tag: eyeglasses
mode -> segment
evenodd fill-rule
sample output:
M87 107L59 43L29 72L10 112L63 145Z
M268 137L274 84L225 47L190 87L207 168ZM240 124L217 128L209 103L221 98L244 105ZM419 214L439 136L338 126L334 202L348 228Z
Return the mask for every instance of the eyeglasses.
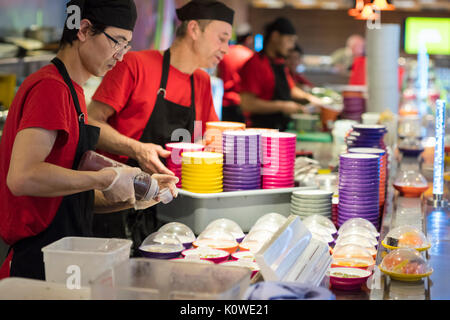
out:
M119 41L115 39L104 31L101 32L109 39L114 42L114 45L115 55L120 53L120 54L124 55L125 54L131 49L131 45L128 44L130 43L123 41Z

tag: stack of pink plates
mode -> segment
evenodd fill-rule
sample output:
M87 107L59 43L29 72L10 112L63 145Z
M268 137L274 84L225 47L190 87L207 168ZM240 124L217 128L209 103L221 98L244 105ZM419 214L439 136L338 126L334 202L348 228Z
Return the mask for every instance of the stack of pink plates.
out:
M368 220L378 227L379 223L379 190L380 168L380 156L371 154L366 154L349 153L340 155L339 174L339 192L338 215L338 227L351 218L362 218Z
M265 133L261 135L262 159L262 188L265 189L288 188L295 186L294 177L295 162L296 154L295 155L297 138L296 134L281 132L274 132L272 133Z
M165 145L167 151L171 151L171 155L166 161L167 168L173 172L179 179L177 186L178 188L182 188L182 153L185 152L203 151L206 146L200 144L186 143L169 143Z

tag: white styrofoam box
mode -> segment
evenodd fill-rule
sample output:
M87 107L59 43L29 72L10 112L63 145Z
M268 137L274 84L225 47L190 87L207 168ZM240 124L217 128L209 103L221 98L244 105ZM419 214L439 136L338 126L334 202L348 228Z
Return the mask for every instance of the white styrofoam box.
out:
M268 213L275 212L283 215L287 217L290 213L290 208L291 196L293 191L314 189L314 187L297 187L295 188L271 189L264 189L205 194L195 193L180 189L177 198L168 204L158 206L157 214L159 219L166 222L178 222L183 223L190 227L196 235L200 234L211 221L221 218L227 218L233 220L241 227L244 232L248 232L257 220L262 216Z
M82 287L79 289L68 289L65 284L57 283L50 283L45 281L15 277L10 277L0 281L0 300L90 300L90 288L86 287Z
M123 261L129 259L132 241L124 239L111 239L80 237L65 237L43 248L42 249L44 258L46 281L66 284L69 281L76 285L81 283L81 286L88 286L90 281L94 280L97 276L106 270ZM78 275L80 279L77 279Z

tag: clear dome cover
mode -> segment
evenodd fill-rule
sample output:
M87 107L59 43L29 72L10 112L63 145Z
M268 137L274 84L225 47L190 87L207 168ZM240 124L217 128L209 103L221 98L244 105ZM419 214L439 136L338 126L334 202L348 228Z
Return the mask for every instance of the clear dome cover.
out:
M432 267L431 269L427 262L417 250L406 248L401 248L392 251L384 257L380 265L380 268L385 271L396 274L417 275L423 275L432 272Z
M208 246L214 248L228 248L237 247L238 244L235 237L229 232L221 228L216 227L212 227L204 230L197 238L194 244L198 247L204 246Z
M326 233L321 233L313 231L310 231L313 238L327 244L331 243L335 240L334 239L330 234Z
M279 223L273 220L266 220L254 225L250 230L249 233L260 230L265 230L269 231L273 233L277 232L281 226Z
M268 213L258 219L254 225L258 225L260 223L267 221L272 221L276 223L280 226L281 226L286 222L287 218L284 216L280 214L276 213Z
M209 247L200 247L193 249L189 249L182 252L182 255L187 259L196 259L194 258L202 259L206 259L219 258L228 257L229 253L226 251Z
M313 226L317 225L321 226L327 230L329 234L333 234L337 232L337 230L335 226L331 220L323 216L319 215L313 215L306 218L302 221L307 227L309 226Z
M374 225L369 221L365 219L361 218L353 218L344 222L339 229L338 233L341 234L341 232L344 232L347 228L358 227L362 227L368 229L373 236L377 237L380 235L379 234Z
M425 250L429 248L430 244L426 236L422 231L415 227L407 225L391 229L382 242L383 246L384 246L390 249L401 248L410 248L418 250Z
M158 231L151 234L143 241L139 249L142 251L154 253L166 253L181 252L184 248L182 243L176 235Z
M357 267L364 268L368 267L373 266L375 262L371 253L365 248L361 246L352 244L347 245L339 246L333 250L332 259L332 264L343 267Z
M350 228L346 230L339 234L338 238L336 239L336 243L340 242L342 240L346 239L346 242L354 242L360 240L364 247L373 246L377 246L378 242L376 238L367 231L367 229L360 227L353 227L355 228Z
M184 224L176 222L172 222L164 225L157 231L159 231L174 235L178 237L182 243L191 243L195 240L195 236L193 232L189 227Z
M341 246L352 244L358 245L363 247L367 249L371 254L373 256L377 255L377 251L375 247L369 239L363 236L359 235L347 235L349 236L340 237L336 240L336 244L335 248Z
M235 222L229 219L224 218L215 220L208 224L205 230L211 228L220 228L225 230L233 235L235 239L240 239L244 237L245 235L242 230L240 226Z
M265 243L271 239L274 233L267 230L255 230L257 231L249 232L240 245L240 248L251 251L253 253L254 253L258 252Z

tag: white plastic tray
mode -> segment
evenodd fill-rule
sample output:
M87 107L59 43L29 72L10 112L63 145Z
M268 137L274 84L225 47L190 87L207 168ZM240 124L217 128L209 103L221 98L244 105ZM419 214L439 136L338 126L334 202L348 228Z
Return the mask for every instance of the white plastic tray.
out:
M176 221L185 224L191 228L196 235L200 234L211 221L221 218L227 218L233 220L241 227L244 232L248 232L257 220L260 217L268 213L275 212L283 215L287 217L290 213L290 209L291 195L293 191L315 189L312 187L297 187L293 188L273 189L265 189L205 194L194 193L180 189L178 197L168 204L158 206L158 217L161 221L168 222Z

